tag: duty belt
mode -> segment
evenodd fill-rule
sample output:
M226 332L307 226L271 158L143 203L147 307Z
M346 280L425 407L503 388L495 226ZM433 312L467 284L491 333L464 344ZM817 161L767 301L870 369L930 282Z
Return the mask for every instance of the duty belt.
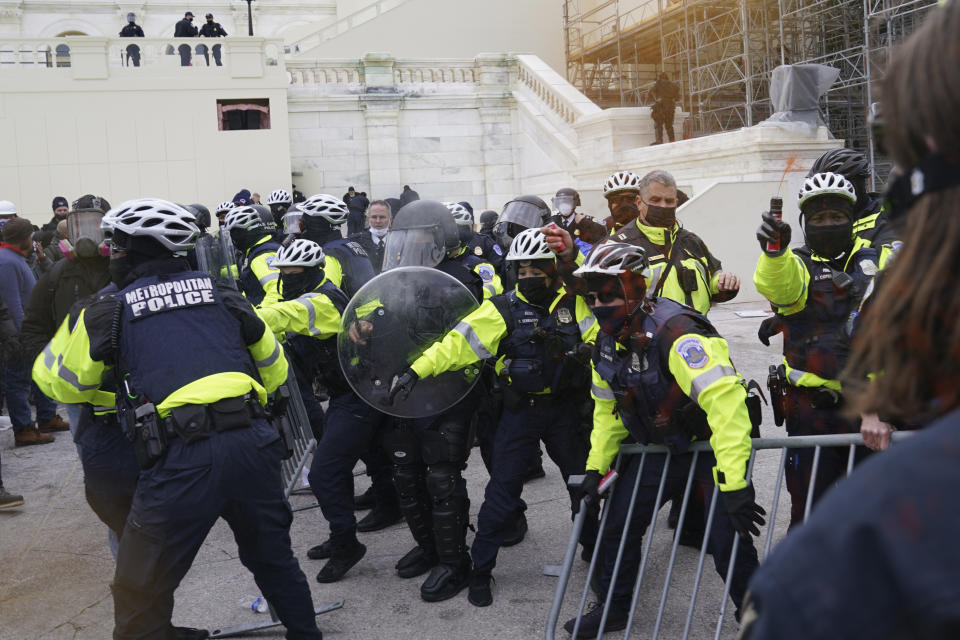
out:
M207 405L185 405L171 409L170 415L161 421L167 438L180 437L188 443L208 437L213 432L222 432L251 426L251 419L266 418L266 413L256 395L252 394L222 399Z

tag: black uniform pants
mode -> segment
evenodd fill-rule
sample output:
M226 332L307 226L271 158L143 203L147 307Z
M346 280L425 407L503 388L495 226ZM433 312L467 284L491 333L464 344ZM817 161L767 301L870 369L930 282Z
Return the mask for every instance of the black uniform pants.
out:
M817 408L813 406L814 397L818 390L814 388L790 387L786 398L785 415L786 428L789 436L804 436L849 433L859 433L859 424L848 421L841 415L842 405L829 408ZM787 488L791 497L791 527L802 523L809 495L809 487L815 452L815 448L789 449L785 462L785 476ZM846 476L849 453L849 447L821 447L812 499L815 505L825 492ZM870 451L864 447L858 447L855 454L855 464L866 457Z
M119 540L122 536L135 492L140 470L131 444L123 433L114 413L95 419L91 408L85 405L80 412L80 419L76 427L76 442L79 446L81 464L83 469L85 494L89 505L99 519L115 533Z
M478 529L472 546L472 556L475 568L486 570L492 569L505 534L509 532L514 521L516 512L524 506L521 498L524 478L531 457L537 450L541 439L545 444L548 455L559 467L565 485L570 475L584 472L587 452L578 431L580 418L575 401L558 399L553 403L542 402L536 406L529 405L505 409L495 436L491 475L478 518ZM594 513L581 537L582 544L595 544L597 521Z
M601 597L605 598L609 587L621 539L626 534L627 540L613 594L612 605L624 609L629 608L642 557L643 535L661 505L655 504L667 454L648 454L640 471L641 455L629 456L625 461L613 495L604 508L610 511L600 542ZM713 557L717 573L726 580L735 533L727 514L718 502L711 528L708 534L708 548ZM741 537L730 587L730 595L739 610L750 577L758 566L758 556L752 540ZM669 466L663 495L664 499L685 486L694 454L672 456ZM716 462L713 452L700 452L692 479L706 495L712 495L714 482L712 472ZM626 521L634 485L639 472L640 482L631 521ZM627 523L630 528L624 533Z
M113 587L115 618L114 640L141 639L173 639L171 616L174 605L173 593L190 567L207 534L218 518L223 516L233 531L241 561L253 574L259 590L272 605L286 627L288 638L320 640L308 583L293 554L289 535L292 513L284 497L281 478L282 447L276 432L264 419L254 419L250 427L219 433L188 445L178 438L172 440L166 453L153 467L141 472L119 551Z
M389 469L390 464L381 447L375 446L392 423L392 418L374 409L351 391L331 399L326 416L323 438L318 442L308 477L311 488L330 526L331 540L335 547L347 546L355 542L356 529L353 470L358 460L363 458L371 474L378 507L396 505L397 500Z

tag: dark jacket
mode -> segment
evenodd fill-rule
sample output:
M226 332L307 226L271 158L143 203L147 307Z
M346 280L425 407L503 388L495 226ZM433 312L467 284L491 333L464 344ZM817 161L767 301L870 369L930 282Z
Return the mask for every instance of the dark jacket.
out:
M409 203L421 199L418 193L412 189L406 187L401 194L399 199L402 207L403 206Z
M96 258L89 260L63 260L55 264L52 269L39 279L30 296L26 307L21 329L23 349L26 356L32 361L54 335L71 307L75 302L100 290L109 284L108 259L102 258Z
M368 229L352 235L347 239L357 242L365 251L376 274L381 274L384 256L384 250L378 246L378 242L372 235ZM385 243L386 237L383 238Z
M210 23L205 22L199 30L199 35L205 37L224 37L228 35L219 23L216 22Z
M3 342L11 338L15 338L17 335L17 330L9 311L5 304L0 299L0 342Z
M350 211L364 213L369 205L369 200L360 193L357 193L346 203Z
M119 33L119 37L144 37L144 33L141 27L133 23L127 23Z
M66 218L58 218L55 214L50 221L41 226L40 230L34 234L34 238L41 243L41 245L45 246L57 239L57 227L59 222Z
M174 37L196 37L198 33L198 29L190 22L185 18L176 23Z
M742 638L779 640L941 638L960 638L960 595L956 577L960 571L960 509L956 509L956 488L960 480L960 411L954 410L918 433L869 458L817 503L807 523L791 531L751 578L745 621L759 612L758 620L744 625Z

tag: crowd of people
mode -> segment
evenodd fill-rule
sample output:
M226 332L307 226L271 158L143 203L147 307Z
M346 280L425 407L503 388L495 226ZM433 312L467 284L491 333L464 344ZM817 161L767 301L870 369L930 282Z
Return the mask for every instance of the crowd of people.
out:
M280 485L281 461L290 451L281 425L286 384L297 384L317 445L307 477L330 531L306 556L324 562L315 579L323 584L342 580L367 554L359 534L406 521L413 545L394 567L401 580L425 576L418 589L424 602L446 601L464 591L474 607L493 604L492 579L500 547L521 544L527 531L523 484L543 475L541 443L561 472L572 515L586 508L581 558L598 557L595 594L612 599L565 626L582 638L626 627L646 529L655 514L663 465L670 464L663 498L678 503L688 476L696 483L679 540L696 545L705 538L719 575L726 580L746 637L858 637L857 629L842 622L845 604L872 602L854 595L866 582L889 624L867 623L864 611L852 615L872 637L921 627L937 637L958 624L953 596L919 627L910 626L925 609L898 610L896 579L931 594L932 587L893 558L894 546L950 538L933 532L938 517L951 527L958 514L934 474L885 450L891 431L931 424L956 407L955 297L941 290L957 261L956 234L941 235L934 251L923 233L956 227L955 194L960 179L946 94L912 105L906 77L924 77L931 42L945 43L960 25L960 6L949 4L932 17L885 79L886 142L900 169L886 198L867 190L871 168L863 152L840 147L814 161L796 198L802 235L772 210L758 215L758 261L752 280L775 312L758 327L760 342L783 333L783 359L769 381L775 418L791 436L864 432L852 479L846 480L847 451L789 449L784 471L791 500L790 534L769 562L760 567L754 540L766 520L747 470L760 420L759 401L731 361L729 344L707 317L712 305L736 298L741 284L703 240L676 219L682 195L669 171L617 171L602 184L609 215L599 220L583 214L577 190L561 187L550 202L520 194L497 211L475 213L470 203L426 200L407 186L398 199L371 199L351 186L343 198L321 193L299 200L281 187L262 202L246 188L214 208L216 230L208 207L143 197L112 207L100 196L53 200L54 219L37 231L3 201L0 292L4 387L19 446L52 440L44 431L71 429L83 465L88 503L116 537L115 637L203 638L206 631L171 627L173 594L218 516L232 526L243 562L293 638L319 638L307 581L289 543L290 512ZM871 498L853 508L848 484L883 493L885 467L930 479L933 503L900 491L895 498L916 517L893 521ZM601 484L624 442L665 444L672 453L629 456L620 463L620 483L641 489L614 493L600 534ZM951 414L913 447L955 475L956 436ZM470 503L463 474L474 445L489 476L470 545ZM801 557L816 558L820 543L844 592L821 590ZM355 496L353 470L361 459L372 482L368 492ZM846 508L871 530L867 541L855 526L837 523ZM721 498L708 531L705 499L716 486ZM911 299L911 273L936 278ZM42 266L55 239L62 258L45 272ZM421 279L416 295L401 294L409 273ZM470 310L439 324L465 295ZM37 418L26 404L31 366ZM712 450L694 457L689 445L708 440ZM949 562L930 581L946 588ZM49 397L68 406L69 428ZM898 371L916 372L905 394ZM814 504L812 524L801 526L809 501ZM157 335L179 336L173 351ZM585 475L581 487L565 485L576 473ZM23 502L3 491L4 507ZM800 608L806 625L788 625Z

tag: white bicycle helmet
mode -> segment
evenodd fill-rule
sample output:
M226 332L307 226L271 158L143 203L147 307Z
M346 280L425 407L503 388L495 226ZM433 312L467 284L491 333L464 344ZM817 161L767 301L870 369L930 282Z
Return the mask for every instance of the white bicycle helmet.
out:
M521 231L513 240L505 259L509 261L525 261L547 259L555 259L554 253L550 250L544 235L538 228L531 228Z
M798 207L802 207L809 199L827 195L835 195L848 200L852 203L856 203L856 193L852 184L842 175L830 171L813 175L805 180L798 197Z
M583 265L575 271L574 275L582 277L592 275L599 275L618 276L629 271L646 276L648 268L647 256L643 248L632 244L616 242L604 242L594 246L587 256Z
M17 215L17 210L15 206L11 201L5 200L0 200L0 216L8 216Z
M252 206L247 205L233 208L229 211L224 221L223 228L228 231L232 229L267 229L260 212Z
M265 205L278 204L292 204L292 197L290 193L283 189L278 189L271 192L267 197L265 201Z
M349 210L345 203L338 198L327 194L317 194L298 204L298 206L305 216L314 216L323 218L332 226L337 227L348 221Z
M218 217L222 213L226 213L237 206L231 201L224 201L217 205L215 209L215 213Z
M196 239L200 233L193 213L181 206L164 200L152 198L142 198L124 202L120 205L109 210L102 219L101 227L107 239L111 238L115 231L121 231L131 236L152 238L168 249L174 252L185 251L194 247Z
M281 247L277 252L272 264L273 268L298 266L305 267L325 267L325 256L320 245L310 240L304 239L296 239L288 245Z
M468 226L472 227L474 223L474 216L467 209L457 202L443 202L444 206L450 211L458 225Z
M603 195L606 197L625 191L635 191L639 193L641 178L630 171L620 171L611 175L604 184L603 189Z

